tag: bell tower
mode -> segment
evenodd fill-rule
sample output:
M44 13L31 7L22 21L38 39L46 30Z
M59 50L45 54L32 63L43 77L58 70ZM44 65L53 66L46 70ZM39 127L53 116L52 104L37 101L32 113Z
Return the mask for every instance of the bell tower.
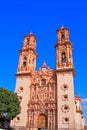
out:
M60 29L56 31L57 33L57 42L55 46L56 48L56 69L59 70L63 69L63 70L67 69L71 69L74 70L73 66L72 53L72 45L69 38L69 31L66 27L65 29L62 25L61 29Z
M36 67L36 59L37 55L36 50L36 38L34 34L32 33L28 34L30 35L24 36L24 40L22 49L20 51L20 56L19 60L17 73L24 73L22 72L26 73L27 71L27 73L31 71L34 71Z
M74 102L74 89L73 84L74 70L72 56L72 44L69 38L69 32L68 28L66 28L62 26L59 30L55 31L57 32L57 42L55 46L56 50L56 67L57 83L57 118L58 126L56 127L61 128L75 128L74 124L75 120Z
M27 116L28 112L27 114L28 108L28 102L30 98L30 87L32 75L33 72L35 72L36 64L36 59L37 55L36 50L36 38L34 34L33 33L29 33L31 34L24 36L24 40L22 48L20 51L20 55L19 59L17 72L16 77L16 88L15 92L16 92L20 101L20 105L21 111L19 115L17 115L17 117L11 122L13 126L24 127L26 127L27 122L27 118L28 114Z

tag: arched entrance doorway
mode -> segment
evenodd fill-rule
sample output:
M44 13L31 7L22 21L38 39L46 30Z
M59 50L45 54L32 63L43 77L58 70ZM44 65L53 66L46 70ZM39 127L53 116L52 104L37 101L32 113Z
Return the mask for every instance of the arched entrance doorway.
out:
M38 130L43 130L47 129L47 118L44 114L40 114L38 117L38 123L37 121Z

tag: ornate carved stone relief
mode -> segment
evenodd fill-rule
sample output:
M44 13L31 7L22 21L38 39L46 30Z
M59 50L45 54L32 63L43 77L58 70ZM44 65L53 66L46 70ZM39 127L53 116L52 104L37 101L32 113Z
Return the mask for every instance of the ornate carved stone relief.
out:
M42 68L37 72L32 73L32 76L30 89L31 97L28 104L28 113L30 125L31 127L32 123L35 123L35 120L38 119L38 115L42 113L46 115L47 115L49 122L50 124L51 122L51 127L53 126L52 123L53 122L52 118L54 118L55 120L56 102L55 95L56 91L55 93L56 89L56 79L53 71L46 67L46 64L44 64ZM32 117L33 115L34 113L34 118L32 121ZM36 126L37 128L37 124L33 124ZM54 115L51 114L54 112ZM33 113L32 115L32 110L33 112ZM43 84L42 82L43 80Z

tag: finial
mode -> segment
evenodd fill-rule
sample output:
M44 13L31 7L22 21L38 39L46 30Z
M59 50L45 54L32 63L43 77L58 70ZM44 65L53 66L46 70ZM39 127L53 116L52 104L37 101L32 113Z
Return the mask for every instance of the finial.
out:
M34 33L30 32L29 35L32 35Z
M46 62L45 60L41 68L47 68Z
M64 29L64 26L62 25L61 29Z
M35 36L32 32L33 31L31 31L28 36L31 36L29 37L33 36L37 42L37 40Z
M48 67L46 65L46 61L45 60L42 67Z

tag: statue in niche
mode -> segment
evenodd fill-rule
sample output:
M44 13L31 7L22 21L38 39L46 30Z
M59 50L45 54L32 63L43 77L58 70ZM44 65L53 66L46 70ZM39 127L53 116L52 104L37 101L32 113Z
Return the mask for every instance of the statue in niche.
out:
M35 86L32 86L32 98L33 100L36 96L36 90Z

